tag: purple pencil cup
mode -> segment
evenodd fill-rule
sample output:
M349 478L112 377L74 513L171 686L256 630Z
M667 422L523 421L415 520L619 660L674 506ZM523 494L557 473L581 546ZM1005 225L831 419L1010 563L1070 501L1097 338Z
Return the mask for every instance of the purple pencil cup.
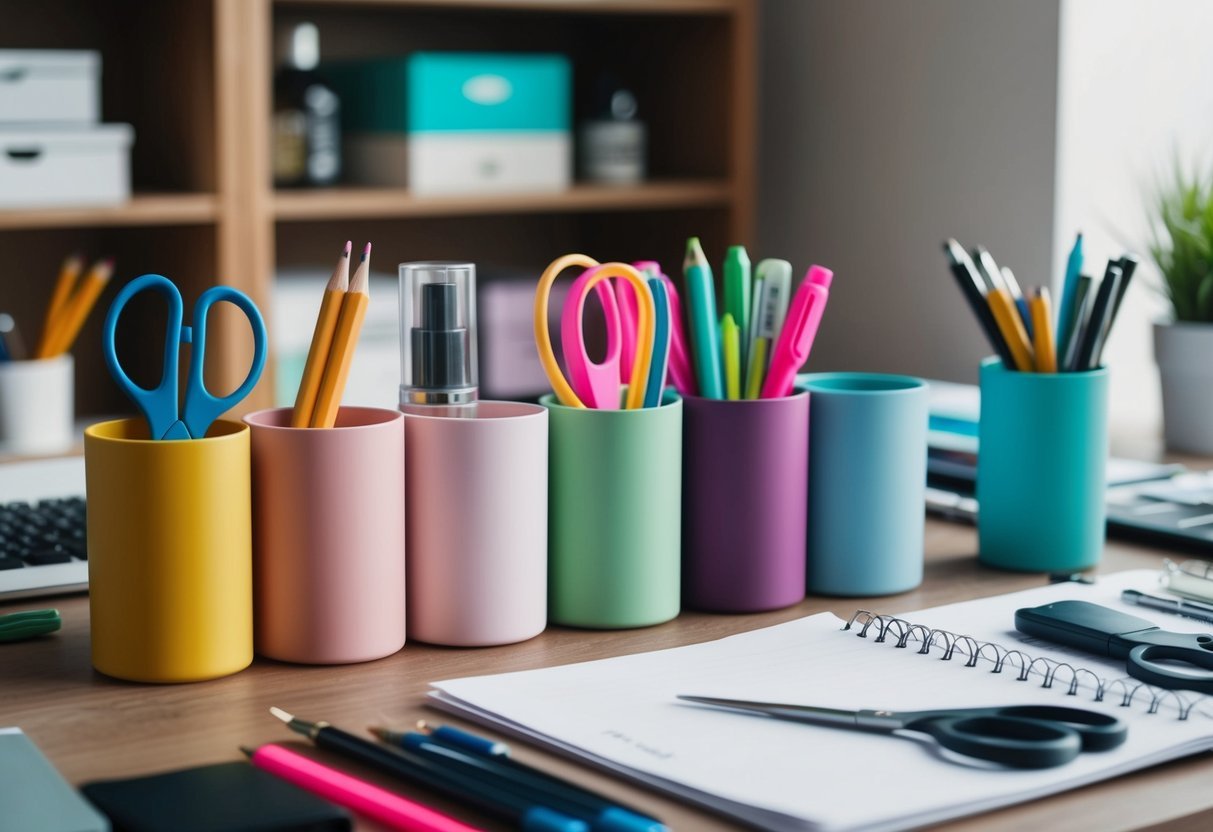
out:
M805 598L809 413L809 393L800 392L785 398L732 401L689 396L684 398L683 549L683 597L685 606L711 612L754 612L792 606Z

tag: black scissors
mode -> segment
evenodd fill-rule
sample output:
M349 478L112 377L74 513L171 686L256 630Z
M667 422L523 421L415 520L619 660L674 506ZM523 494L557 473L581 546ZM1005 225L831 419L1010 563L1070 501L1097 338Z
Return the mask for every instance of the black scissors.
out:
M1126 659L1127 673L1132 677L1164 689L1186 689L1213 695L1213 635L1180 633L1163 630L1148 620L1084 601L1063 601L1032 608L1019 609L1015 614L1015 628L1026 634L1100 655ZM1186 663L1191 669L1158 663L1167 660Z
M881 710L850 710L683 695L679 699L704 705L797 722L846 728L875 733L892 733L903 730L927 734L943 747L957 753L1014 768L1035 769L1058 766L1073 760L1081 751L1103 751L1122 745L1127 735L1127 726L1116 718L1092 711L1065 707L1041 706L1015 706L900 712Z

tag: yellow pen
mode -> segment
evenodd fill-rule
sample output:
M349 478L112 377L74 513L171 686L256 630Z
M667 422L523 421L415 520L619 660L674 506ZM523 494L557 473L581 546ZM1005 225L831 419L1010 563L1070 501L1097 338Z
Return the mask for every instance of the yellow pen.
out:
M731 314L726 313L723 317L721 323L721 340L722 348L726 398L730 400L739 400L741 396L740 367L740 330Z
M1036 368L1039 373L1057 373L1057 364L1050 295L1047 287L1037 287L1032 291L1029 301L1029 307L1033 325L1033 334Z
M987 298L991 311L1015 361L1015 369L1024 372L1031 372L1036 368L1031 346L1025 328L1009 292L1004 288L997 288L987 291Z

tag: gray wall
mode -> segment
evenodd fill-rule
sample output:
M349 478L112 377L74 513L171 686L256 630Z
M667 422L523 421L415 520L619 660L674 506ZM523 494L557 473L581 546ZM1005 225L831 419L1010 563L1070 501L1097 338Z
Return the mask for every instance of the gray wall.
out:
M1057 0L914 0L762 0L760 21L760 157L758 246L751 256L790 259L799 277L812 261L833 268L836 274L828 309L807 369L898 372L975 382L977 362L989 351L947 269L939 243L949 235L970 246L981 242L1026 285L1048 283L1055 268L1052 258L1059 13Z

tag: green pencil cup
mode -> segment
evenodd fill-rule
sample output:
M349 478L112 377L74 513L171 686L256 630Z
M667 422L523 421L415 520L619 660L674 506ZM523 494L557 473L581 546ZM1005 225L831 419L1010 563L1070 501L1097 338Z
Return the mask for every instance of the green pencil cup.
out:
M553 623L588 628L613 629L655 625L677 617L680 607L681 549L682 400L673 390L666 392L661 407L630 410L581 409L561 406L551 394L539 399L549 412L549 618Z
M981 403L976 494L978 501L979 558L982 563L1003 569L1037 572L1070 572L1094 567L1101 557L1105 538L1105 472L1108 449L1108 372L1104 367L1092 371L1050 374L1007 371L997 357L984 360L980 374Z

